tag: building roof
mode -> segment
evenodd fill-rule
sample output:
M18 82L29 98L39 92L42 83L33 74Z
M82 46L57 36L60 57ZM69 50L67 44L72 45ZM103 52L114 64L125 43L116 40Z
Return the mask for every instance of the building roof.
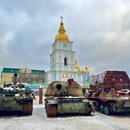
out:
M20 73L20 69L18 68L3 68L2 73ZM31 73L34 74L45 74L45 70L31 70Z
M32 70L32 74L45 74L45 70Z
M3 68L2 73L19 73L19 69L15 68Z

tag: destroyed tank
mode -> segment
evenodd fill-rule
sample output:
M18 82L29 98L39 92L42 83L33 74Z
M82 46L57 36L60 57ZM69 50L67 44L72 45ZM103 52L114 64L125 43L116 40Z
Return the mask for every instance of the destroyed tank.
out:
M62 115L69 114L80 114L91 115L91 112L94 112L94 108L91 101L89 101L85 98L83 94L82 89L77 82L76 82L72 79L68 79L68 81L55 81L50 84L49 85L46 92L45 97L45 107L46 113L48 117L55 117L62 114Z
M124 71L107 71L103 73L95 76L93 77L92 82L90 86L90 89L86 91L85 95L87 98L88 99L96 101L95 107L101 111L101 113L108 115L114 112L114 113L121 112L130 112L130 81L128 76L126 72Z
M14 112L19 112L25 115L32 115L33 105L33 99L30 95L31 93L31 89L25 88L24 89L24 85L21 84L17 85L16 86L17 82L17 74L14 74L14 81L13 85L11 84L4 84L4 86L0 88L0 113L4 113L5 112L9 113Z

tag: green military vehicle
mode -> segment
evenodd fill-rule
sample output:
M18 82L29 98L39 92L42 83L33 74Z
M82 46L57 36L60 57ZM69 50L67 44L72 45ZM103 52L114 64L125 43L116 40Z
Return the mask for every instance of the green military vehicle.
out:
M8 85L5 84L3 88L2 86L0 89L0 113L11 112L19 112L25 115L32 115L33 105L33 99L30 95L31 93L31 89L25 88L24 89L23 85L18 85L17 87L16 82L17 74L14 74L14 83L13 85L9 84L11 85L6 84Z
M48 117L55 117L62 114L64 115L67 114L80 114L91 115L91 112L94 112L93 105L92 106L92 101L89 101L84 97L82 89L77 82L73 81L73 79L69 79L67 82L63 81L55 81L50 84L47 89L45 96L46 96L45 101L45 109Z

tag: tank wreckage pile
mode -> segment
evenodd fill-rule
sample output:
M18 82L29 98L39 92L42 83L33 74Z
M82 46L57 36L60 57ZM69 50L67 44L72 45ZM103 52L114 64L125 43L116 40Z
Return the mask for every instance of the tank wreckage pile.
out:
M50 84L47 89L45 96L46 96L45 103L45 109L48 117L55 117L61 114L82 114L91 115L91 112L94 112L94 108L92 104L92 101L88 101L85 97L83 93L82 89L77 82L76 82L72 79L68 79L68 81L55 81Z

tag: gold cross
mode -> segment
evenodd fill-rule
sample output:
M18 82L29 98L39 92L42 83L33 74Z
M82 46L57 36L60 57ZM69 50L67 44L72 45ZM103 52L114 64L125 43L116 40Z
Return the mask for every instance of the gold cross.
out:
M61 15L60 19L61 17L61 22L63 22L63 17Z

